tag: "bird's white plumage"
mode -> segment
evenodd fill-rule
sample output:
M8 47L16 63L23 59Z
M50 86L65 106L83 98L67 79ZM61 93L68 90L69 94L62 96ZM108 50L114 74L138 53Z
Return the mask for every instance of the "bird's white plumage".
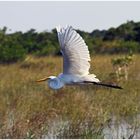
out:
M71 26L67 26L66 28L61 28L59 25L57 28L58 38L61 49L61 51L63 55L63 73L59 74L57 77L55 76L46 77L36 81L39 82L48 80L48 86L53 89L59 89L63 87L65 85L72 84L70 85L79 84L87 84L91 83L97 85L114 88L121 89L123 89L119 86L111 85L102 83L98 83L101 82L96 77L94 74L90 74L89 71L90 66L89 61L90 61L90 57L89 53L88 48L85 42L82 38Z
M61 49L61 51L63 55L63 74L69 74L82 75L80 76L89 74L89 70L90 66L89 61L90 61L90 57L89 53L88 48L85 42L82 38L71 26L67 26L66 28L61 28L60 26L58 27L57 28L58 38Z
M59 89L63 87L64 85L73 84L82 84L86 81L95 82L99 82L99 81L94 74L89 74L90 62L89 64L90 58L88 47L85 42L82 38L71 26L67 26L66 28L62 28L59 26L55 29L57 29L58 37L59 42L61 51L63 56L63 73L59 74L58 77L52 76L38 80L38 82L47 80L49 77L48 83L49 87L53 89Z

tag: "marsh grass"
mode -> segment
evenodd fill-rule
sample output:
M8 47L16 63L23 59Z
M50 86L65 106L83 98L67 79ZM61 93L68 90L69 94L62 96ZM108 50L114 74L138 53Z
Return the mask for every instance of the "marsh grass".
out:
M56 138L103 138L102 130L105 125L112 119L112 116L116 116L119 119L124 118L127 116L134 116L140 113L140 66L139 64L140 56L135 54L134 59L134 63L130 67L129 72L129 76L128 81L122 80L118 84L122 86L124 90L118 90L98 87L98 86L69 86L64 88L57 91L54 91L48 88L46 84L44 83L39 84L34 81L45 76L54 75L58 75L62 70L62 57L52 57L36 58L29 56L24 62L20 62L15 64L7 65L0 65L0 133L0 138L42 138L47 137L47 135L50 131L52 122L57 119L63 121L68 120L69 124L68 129L64 127L63 132L59 133ZM100 79L107 82L113 82L109 75L113 70L111 63L111 59L117 56L98 56L93 56L91 63L91 67L90 71L95 73L98 77Z

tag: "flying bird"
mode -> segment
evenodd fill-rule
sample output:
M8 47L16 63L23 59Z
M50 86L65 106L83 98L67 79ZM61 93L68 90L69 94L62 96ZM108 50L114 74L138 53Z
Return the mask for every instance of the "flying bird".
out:
M91 60L89 52L88 47L82 37L70 26L68 26L65 28L59 26L57 27L56 27L58 38L60 46L60 50L63 56L63 73L59 74L56 78L56 76L51 76L47 77L37 80L37 82L48 81L48 86L53 89L59 89L65 86L66 85L73 85L92 84L102 86L119 89L123 89L120 86L102 83L96 76L95 74L91 74L89 73L90 65L89 61Z

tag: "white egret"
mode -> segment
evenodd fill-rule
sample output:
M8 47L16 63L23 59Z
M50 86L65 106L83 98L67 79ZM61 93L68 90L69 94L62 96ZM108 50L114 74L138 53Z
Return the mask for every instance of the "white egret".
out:
M90 57L88 47L85 42L82 38L71 26L67 26L66 28L61 28L59 25L57 28L56 26L58 36L59 44L60 44L61 52L63 56L63 73L59 74L56 78L56 76L51 76L43 78L44 79L37 80L37 82L47 81L48 79L48 86L53 89L59 89L66 85L85 84L92 84L104 86L121 89L121 87L114 85L105 84L100 82L100 81L94 74L90 74L89 72L90 64L89 65Z

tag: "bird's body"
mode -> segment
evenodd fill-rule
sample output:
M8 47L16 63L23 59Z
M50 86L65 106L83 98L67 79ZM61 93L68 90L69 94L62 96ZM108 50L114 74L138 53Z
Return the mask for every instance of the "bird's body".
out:
M84 84L83 81L99 82L99 81L96 77L95 79L95 75L93 74L83 76L70 74L64 74L63 73L59 74L56 78L56 76L52 76L48 77L48 83L49 87L53 88L54 89L59 89L63 87L65 85L71 85L80 84Z
M60 46L60 49L63 56L63 73L59 74L57 77L53 76L52 76L38 80L38 82L48 80L48 86L53 89L59 89L66 85L84 84L88 84L91 83L95 84L95 83L102 86L107 86L107 84L101 84L99 79L93 74L90 74L89 71L90 65L89 60L90 62L90 57L88 47L85 42L82 38L71 26L67 26L66 28L61 28L60 26L56 28L57 30L58 38ZM117 89L119 87L117 86L116 86ZM115 88L115 86L113 87ZM109 88L109 85L108 86Z
M99 81L96 77L95 79L95 75L93 74L82 76L78 75L68 74L67 75L62 73L60 74L59 74L58 78L66 84L72 84L78 82L76 83L80 82L79 83L83 81L90 81L99 82Z

